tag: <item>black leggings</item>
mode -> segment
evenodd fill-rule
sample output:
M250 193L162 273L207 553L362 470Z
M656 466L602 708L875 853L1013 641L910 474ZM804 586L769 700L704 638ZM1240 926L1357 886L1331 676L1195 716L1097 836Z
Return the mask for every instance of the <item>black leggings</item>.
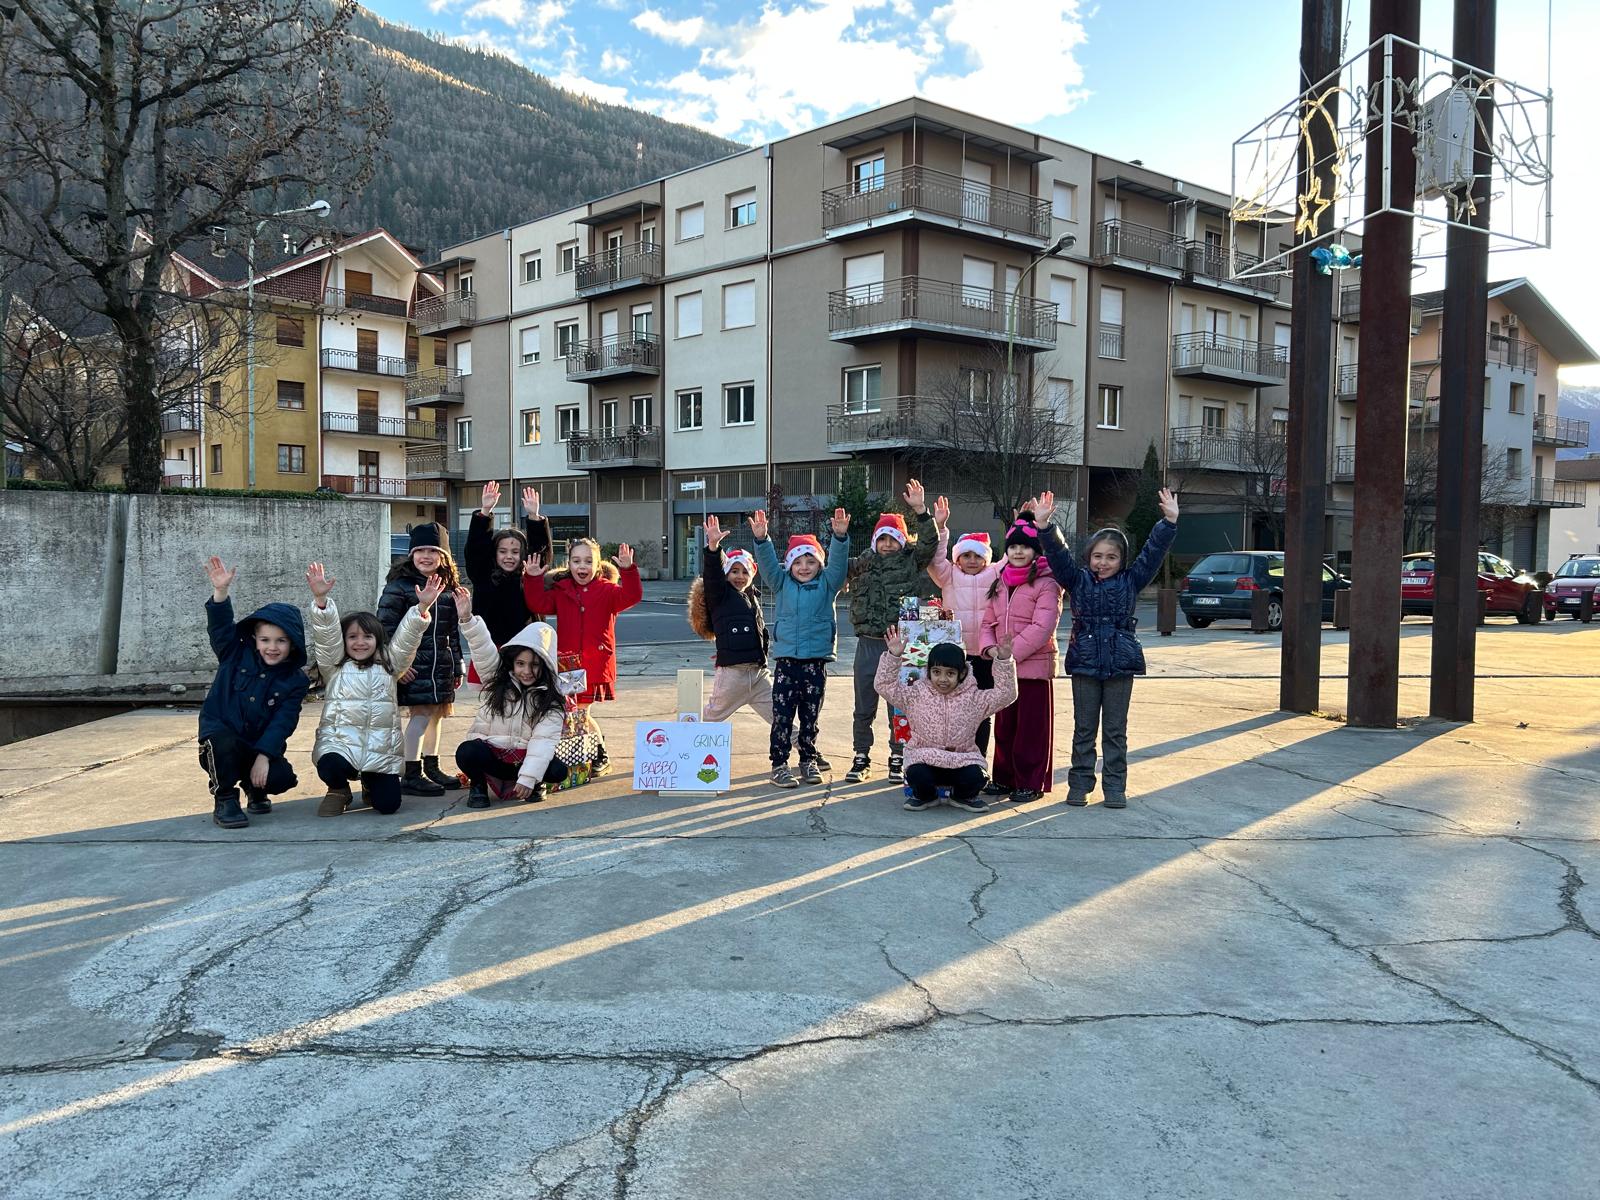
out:
M942 768L918 763L906 767L904 774L905 781L915 797L921 800L932 800L937 798L937 791L941 786L950 788L954 799L969 799L977 796L988 780L983 766L971 765L958 768Z
M221 731L200 740L199 747L199 762L208 775L208 789L214 799L243 787L248 792L257 791L250 782L250 774L260 752L243 739L230 731ZM292 790L298 783L294 770L284 757L270 757L266 786L258 790L267 795L278 795Z
M521 772L520 764L505 761L498 757L489 742L478 739L460 743L455 752L455 759L458 766L474 786L483 785L487 776L506 781L515 781ZM544 773L542 783L557 784L565 780L568 774L568 767L553 756Z
M387 773L359 773L343 755L329 752L316 761L317 774L329 788L347 787L349 783L359 778L363 794L370 805L380 814L389 815L399 810L402 800L400 776Z

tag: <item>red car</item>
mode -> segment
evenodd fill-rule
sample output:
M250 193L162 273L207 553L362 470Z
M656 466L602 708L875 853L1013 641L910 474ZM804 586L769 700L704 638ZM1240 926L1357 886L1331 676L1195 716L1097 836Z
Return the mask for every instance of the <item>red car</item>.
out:
M1553 620L1559 612L1565 612L1580 620L1581 600L1585 593L1594 593L1600 585L1600 554L1574 554L1557 569L1546 588L1545 605L1547 619ZM1593 603L1591 613L1600 612L1600 603ZM1600 602L1600 594L1596 594L1593 601Z
M1510 563L1495 555L1480 551L1478 555L1478 589L1488 600L1487 611L1489 615L1513 615L1521 624L1537 624L1544 616L1543 590L1537 579L1512 567ZM1434 557L1431 552L1405 555L1402 561L1402 611L1406 614L1432 615L1434 602Z

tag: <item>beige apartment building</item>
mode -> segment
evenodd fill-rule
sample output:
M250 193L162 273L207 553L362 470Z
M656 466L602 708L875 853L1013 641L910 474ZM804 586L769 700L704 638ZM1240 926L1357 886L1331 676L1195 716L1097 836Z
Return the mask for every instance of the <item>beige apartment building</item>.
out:
M1045 405L1064 427L1056 462L1038 481L1062 496L1067 522L1081 530L1125 515L1145 452L1152 445L1186 502L1180 554L1268 543L1281 534L1283 425L1288 419L1289 290L1286 276L1234 279L1237 271L1279 251L1292 235L1285 224L1250 225L1232 245L1226 193L920 99L910 99L453 246L421 269L441 280L444 294L417 303L418 332L444 339L446 387L426 398L447 416L450 453L428 478L448 485L454 525L463 529L487 479L539 487L559 540L582 535L638 544L646 571L682 577L695 570L695 532L707 512L742 530L743 516L777 498L800 512L830 508L843 464L863 463L872 490L892 494L915 472L936 492L952 485L923 469L926 451L950 448L932 396L957 388L977 410L1008 393ZM997 529L991 501L954 493L956 526Z

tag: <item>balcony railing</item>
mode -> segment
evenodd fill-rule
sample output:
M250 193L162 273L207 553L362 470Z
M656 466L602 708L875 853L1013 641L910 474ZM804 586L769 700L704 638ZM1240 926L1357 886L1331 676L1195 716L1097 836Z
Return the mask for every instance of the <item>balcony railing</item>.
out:
M1132 263L1180 273L1186 266L1187 244L1178 234L1117 219L1100 222L1095 229L1094 260L1099 266L1113 262Z
M821 192L822 225L825 232L832 233L889 219L906 219L923 216L1044 244L1052 232L1050 203L1023 192L977 183L952 174L922 166L910 166L869 181L857 181Z
M409 373L406 378L406 401L411 404L457 402L462 400L462 376L460 371L454 368L438 367Z
M1102 323L1098 326L1098 357L1109 359L1120 360L1125 357L1125 331L1123 325Z
M591 469L641 467L660 467L663 460L663 433L659 426L633 426L619 433L581 433L573 436L566 442L568 468Z
M444 438L444 426L439 423L411 418L397 418L368 413L331 412L325 411L321 418L321 428L329 433L384 437L394 437L417 441L439 442Z
M1347 400L1355 400L1358 394L1358 381L1359 375L1358 364L1354 362L1337 364L1336 372L1335 394L1337 398Z
M928 401L923 399L922 420L918 417L919 397L911 395L878 398L853 405L831 405L827 411L827 438L829 449L838 452L861 449L879 449L931 444L938 432L928 424Z
M161 485L163 489L169 490L190 489L201 487L201 479L198 473L163 474Z
M575 272L575 289L578 296L590 296L624 288L658 282L665 271L662 246L652 242L637 242L610 248L577 260Z
M1189 240L1186 244L1185 259L1185 273L1195 279L1208 280L1231 289L1243 290L1278 297L1282 284L1282 277L1275 275L1246 276L1236 277L1237 273L1249 270L1259 265L1262 261L1259 256L1240 251L1235 252L1231 262L1225 249L1217 244Z
M1174 335L1173 341L1173 373L1269 387L1287 381L1288 349L1279 346L1203 332Z
M1501 335L1489 335L1486 355L1488 362L1501 364L1516 370L1538 372L1538 346L1533 343Z
M438 445L408 448L406 457L406 473L408 479L460 479L464 477L464 454L455 446Z
M197 433L200 429L200 411L198 407L178 407L161 413L160 424L161 432L165 434L188 433Z
M321 364L325 368L360 372L394 378L406 378L408 362L402 357L387 356L355 350L335 349L323 349L321 353Z
M371 475L341 475L323 474L321 478L321 486L347 496L392 498L399 499L443 500L447 497L445 482L388 478Z
M1355 447L1351 445L1342 445L1335 448L1333 467L1333 479L1338 482L1353 482L1355 477Z
M1568 508L1585 506L1585 487L1583 481L1534 476L1530 480L1530 504L1539 507Z
M1287 446L1284 437L1250 430L1224 430L1203 426L1176 427L1169 432L1169 467L1231 471L1257 471L1283 475L1287 460Z
M1015 299L994 289L908 276L829 292L829 331L834 340L848 340L914 329L1004 342L1010 336L1018 347L1048 349L1056 346L1056 303L1024 298Z
M1359 321L1361 304L1360 285L1356 284L1340 286L1338 294L1337 319L1341 321Z
M827 410L827 440L830 451L845 453L870 450L916 447L960 447L972 452L994 452L1000 444L1059 444L1061 413L1051 406L1025 408L1008 402L991 405L983 401L955 403L953 397L905 395L877 398L858 405L830 405ZM1011 426L997 435L996 426Z
M1413 405L1419 405L1426 402L1433 374L1428 370L1412 370L1409 375L1408 390L1408 404Z
M1414 428L1430 428L1439 425L1439 417L1440 401L1435 400L1425 400L1422 404L1414 406L1408 411L1408 421Z
M325 288L324 306L333 311L353 310L403 318L408 315L408 302L404 299L382 296L340 288Z
M472 323L476 318L476 296L473 292L457 290L419 301L416 306L416 321L419 334L424 335Z
M659 334L629 332L601 338L574 342L566 360L566 373L568 381L587 381L641 374L655 375L660 373L662 365L662 348Z
M1533 437L1536 442L1567 447L1587 447L1590 443L1591 426L1589 421L1546 413L1539 413L1534 416Z

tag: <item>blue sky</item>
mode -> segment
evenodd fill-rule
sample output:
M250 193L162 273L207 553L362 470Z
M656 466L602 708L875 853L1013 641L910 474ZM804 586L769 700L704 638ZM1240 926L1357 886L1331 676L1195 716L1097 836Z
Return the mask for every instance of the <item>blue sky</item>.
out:
M367 0L380 16L504 53L575 91L702 127L752 145L911 94L922 95L1219 188L1229 188L1233 140L1295 95L1300 5L1292 0L1257 0L1252 7L1155 0L767 0L765 5L731 0ZM1600 182L1600 154L1589 115L1600 111L1600 81L1589 56L1600 41L1600 5L1591 0L1499 0L1498 69L1521 84L1555 90L1554 249L1493 255L1491 278L1526 274L1600 351L1600 301L1593 300L1590 206ZM1444 49L1450 41L1450 0L1424 0L1422 43ZM1365 43L1366 4L1353 0L1346 41L1352 51ZM1600 383L1598 367L1570 374L1576 381Z

